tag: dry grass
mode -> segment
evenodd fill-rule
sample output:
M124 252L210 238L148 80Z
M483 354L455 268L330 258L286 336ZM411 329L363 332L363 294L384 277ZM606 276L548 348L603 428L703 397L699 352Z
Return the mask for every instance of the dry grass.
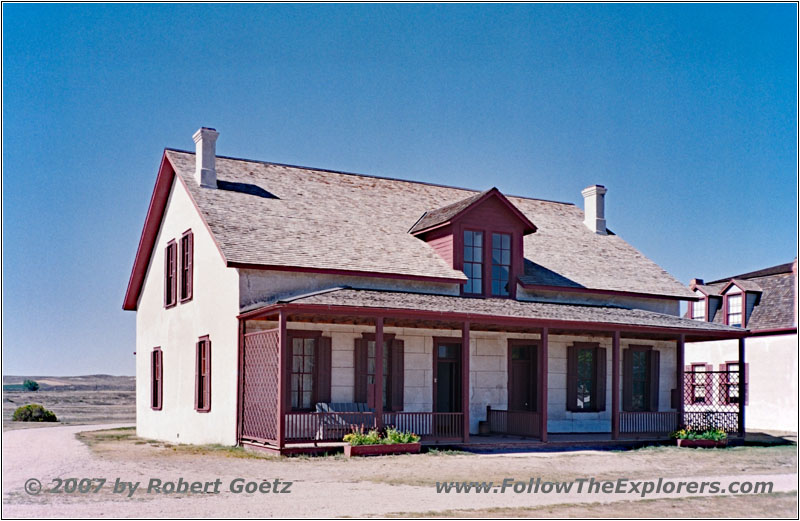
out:
M35 392L15 391L3 391L3 430L43 427L43 423L23 422L13 422L11 418L15 409L26 404L37 403L54 412L60 422L46 424L50 426L77 424L117 423L135 422L135 390L66 390L54 389Z
M417 518L421 517L495 518L698 518L726 517L747 518L763 518L767 512L770 518L797 518L798 514L796 492L770 494L658 499L631 501L620 501L607 503L567 504L525 508L496 508L472 510L453 510L418 512L401 512L389 514L387 517Z

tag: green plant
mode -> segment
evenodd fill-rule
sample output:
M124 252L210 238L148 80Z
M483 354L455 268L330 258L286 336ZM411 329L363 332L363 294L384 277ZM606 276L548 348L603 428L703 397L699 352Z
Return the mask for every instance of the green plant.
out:
M38 404L27 404L16 409L12 418L14 421L35 422L58 422L56 415L53 412L46 409L42 406Z
M700 440L704 440L723 441L727 439L727 433L723 430L718 428L702 430L693 430L690 425L672 433L672 437L677 439Z
M349 433L343 437L343 441L350 444L351 446L366 445L391 444L401 444L416 443L420 440L419 436L409 431L402 431L392 428L387 428L383 437L377 429L372 429L366 432L362 428Z
M38 391L40 387L40 385L35 381L29 379L25 379L23 383L23 388L28 391Z

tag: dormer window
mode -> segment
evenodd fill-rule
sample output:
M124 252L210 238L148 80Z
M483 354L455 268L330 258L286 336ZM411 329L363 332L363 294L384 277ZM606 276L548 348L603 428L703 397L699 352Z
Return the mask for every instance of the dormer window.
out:
M727 324L731 326L742 327L743 323L742 318L742 295L740 294L727 295Z
M461 287L461 294L467 296L480 296L500 298L516 298L517 277L524 272L523 237L536 231L535 225L510 201L496 189L496 187L442 207L425 212L408 232L430 244L434 251L456 270L462 271L467 278Z
M704 297L700 300L692 303L692 319L704 321L706 314L706 301Z
M473 294L478 295L483 293L483 232L478 231L464 230L464 265L463 270L468 279L462 291L466 294Z

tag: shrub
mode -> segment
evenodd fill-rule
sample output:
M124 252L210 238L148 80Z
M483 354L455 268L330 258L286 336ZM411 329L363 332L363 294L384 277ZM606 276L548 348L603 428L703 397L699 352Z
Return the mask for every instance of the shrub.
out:
M55 414L51 411L38 404L27 404L16 409L13 415L13 421L38 422L56 422L58 421Z
M719 428L713 429L708 429L700 431L691 429L691 425L687 427L671 434L673 438L695 440L705 440L722 441L728 438L725 431Z
M411 432L402 431L392 428L387 428L384 436L381 436L378 430L373 429L365 433L363 428L354 431L344 436L343 440L352 446L363 445L394 444L400 444L415 443L421 440L419 436Z
M38 391L40 387L38 383L35 381L28 379L26 379L23 383L23 388L28 391Z

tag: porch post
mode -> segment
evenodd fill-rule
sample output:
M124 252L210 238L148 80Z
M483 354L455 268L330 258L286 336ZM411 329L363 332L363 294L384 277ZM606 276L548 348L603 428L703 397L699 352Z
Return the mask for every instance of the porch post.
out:
M541 338L539 354L539 365L540 369L539 380L539 390L540 402L539 406L540 412L540 438L543 443L547 442L548 403L548 328L544 327L541 331Z
M374 397L377 427L383 428L383 365L384 336L383 325L383 317L376 317L375 322L375 383L374 387L376 396Z
M285 446L286 395L285 397L286 382L287 356L289 349L287 341L287 320L286 311L282 309L279 311L278 324L279 341L278 344L278 362L279 366L278 370L277 407L277 412L278 416L276 429L277 433L277 442L279 450Z
M469 433L470 421L469 417L470 399L470 321L465 321L462 325L462 347L461 351L462 359L462 383L461 387L462 393L463 431L463 441L466 442L469 440Z
M678 427L682 428L684 425L685 381L685 376L684 369L685 363L684 350L685 334L680 334L677 341L677 383L677 402L676 407L678 414Z
M740 338L738 347L739 373L738 377L739 387L739 419L738 429L743 438L745 435L745 412L746 394L748 391L745 380L745 338Z
M612 440L618 440L620 432L620 406L619 402L620 394L620 330L613 331L612 344L612 398L611 402L612 406L611 414Z

